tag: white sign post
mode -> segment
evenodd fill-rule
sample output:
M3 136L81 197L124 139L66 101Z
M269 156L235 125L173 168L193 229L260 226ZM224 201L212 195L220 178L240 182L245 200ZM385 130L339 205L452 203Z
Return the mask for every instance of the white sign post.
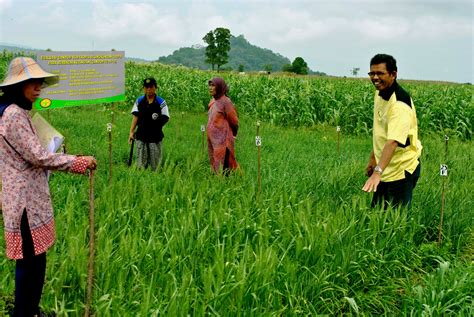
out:
M440 175L442 178L442 195L441 200L440 221L439 228L438 241L438 245L441 245L442 239L442 235L443 219L444 215L445 199L445 193L446 183L448 175L448 165L446 164L441 164L440 167ZM445 143L445 162L447 162L448 156L448 143L449 139L448 135L445 135L444 139Z
M261 191L261 147L262 143L260 135L259 136L260 121L257 121L256 126L256 136L255 140L257 149L258 161L258 192L260 195Z
M337 150L339 156L340 154L340 135L341 127L339 126L336 127L337 135Z
M112 125L113 127L112 123L107 123L108 140L109 150L109 185L111 184L112 178Z
M206 128L205 130L205 125L201 125L200 129L201 133L201 146L203 151L205 151L205 132Z

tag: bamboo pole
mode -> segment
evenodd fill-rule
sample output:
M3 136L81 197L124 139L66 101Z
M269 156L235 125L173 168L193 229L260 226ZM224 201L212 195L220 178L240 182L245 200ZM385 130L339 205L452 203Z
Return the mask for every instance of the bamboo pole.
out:
M440 218L438 238L438 246L440 246L442 241L442 231L444 216L445 200L445 196L446 184L448 173L447 166L446 164L442 164L440 168L440 174L443 178L442 179L442 186L441 203ZM445 137L445 163L447 163L448 155L448 142L449 138L446 134Z
M261 138L259 134L260 123L261 122L257 121L256 126L256 141L258 160L258 192L260 195L261 191L261 148Z
M107 125L108 137L109 155L109 180L108 178L109 185L111 184L112 180L112 123L108 123Z
M202 151L205 151L205 125L201 125L201 145Z
M336 127L337 135L337 150L339 156L340 154L340 130L341 130L340 126L338 126Z

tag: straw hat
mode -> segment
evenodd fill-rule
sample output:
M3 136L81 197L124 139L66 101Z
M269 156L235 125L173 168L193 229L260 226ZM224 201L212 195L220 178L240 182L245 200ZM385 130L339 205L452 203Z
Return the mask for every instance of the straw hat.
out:
M35 60L29 57L18 57L13 59L10 63L6 76L4 80L0 85L0 87L10 86L30 79L44 79L44 83L47 86L55 84L59 82L59 76L48 72L44 71Z

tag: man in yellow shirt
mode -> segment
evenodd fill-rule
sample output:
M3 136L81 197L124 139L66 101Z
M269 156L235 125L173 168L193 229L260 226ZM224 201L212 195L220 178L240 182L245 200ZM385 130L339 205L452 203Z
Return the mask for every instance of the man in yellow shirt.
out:
M382 203L390 203L394 206L411 206L412 194L420 175L420 158L422 147L418 137L417 119L415 107L408 93L399 86L396 80L397 76L397 70L396 61L392 56L384 54L377 54L371 59L369 76L376 89L374 104L373 135L373 147L367 167L367 174L369 178L362 189L366 192L374 192L372 206Z

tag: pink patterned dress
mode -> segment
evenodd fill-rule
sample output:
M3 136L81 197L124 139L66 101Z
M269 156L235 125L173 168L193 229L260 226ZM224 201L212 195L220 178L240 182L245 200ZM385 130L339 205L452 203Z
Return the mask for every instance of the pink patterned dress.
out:
M23 259L22 240L20 227L23 211L26 210L29 225L33 241L35 254L36 255L46 252L52 245L55 239L55 226L46 170L61 170L85 174L88 162L83 158L70 155L50 153L41 146L37 133L32 123L28 112L13 103L4 112L0 119L0 169L3 184L2 203L4 226L4 232L6 243L6 257L13 259Z
M235 158L234 139L237 133L238 127L238 117L234 106L229 98L225 95L216 100L212 98L209 104L208 111L207 139L208 141L208 152L211 166L215 172L219 172L220 166L233 170L237 169L239 166Z

